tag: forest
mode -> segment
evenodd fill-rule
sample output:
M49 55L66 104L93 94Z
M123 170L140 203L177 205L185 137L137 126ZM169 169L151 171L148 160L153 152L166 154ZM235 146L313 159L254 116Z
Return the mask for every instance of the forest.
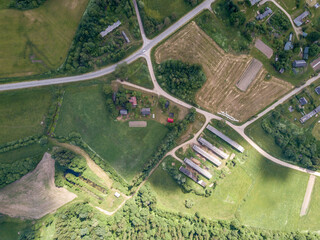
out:
M206 80L206 77L200 65L194 65L186 63L176 60L169 60L164 62L157 66L156 72L157 74L157 78L162 88L181 99L182 99L190 103L195 104L195 95L197 91L202 87Z
M41 232L48 228L54 228L54 239L106 239L110 240L117 239L194 239L225 239L234 240L243 239L247 240L252 239L256 240L271 239L297 239L311 240L319 238L316 234L295 232L283 232L263 230L241 225L237 219L230 221L215 221L202 217L198 212L194 215L188 215L181 213L177 214L162 210L156 208L157 200L155 194L148 184L141 188L135 197L127 202L126 205L113 216L106 216L99 212L86 202L80 202L72 204L67 208L61 209L51 217L42 222L37 223L32 227L21 232L19 239L39 239Z
M11 0L10 4L10 8L14 8L22 10L24 10L36 8L43 4L46 0Z
M279 112L273 111L270 117L265 118L261 123L261 126L266 133L274 138L275 143L281 148L282 152L286 159L304 167L310 169L315 170L319 169L320 165L319 156L320 158L319 146L320 148L320 142L315 139L311 134L306 134L305 132L301 132L301 129L296 126L283 118Z

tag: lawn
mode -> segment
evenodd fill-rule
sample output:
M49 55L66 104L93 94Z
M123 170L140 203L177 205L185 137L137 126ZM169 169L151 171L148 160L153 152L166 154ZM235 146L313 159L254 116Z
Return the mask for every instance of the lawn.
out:
M146 61L144 58L139 58L139 59L128 65L126 75L128 78L128 80L127 81L141 86L146 88L153 89L154 86L153 85L148 68Z
M102 91L102 85L94 85L85 87L79 86L67 87L66 90L60 116L55 134L65 136L72 132L79 132L86 143L104 159L110 163L118 172L123 178L129 181L138 173L142 170L144 163L147 162L168 131L166 127L154 121L148 121L148 126L145 128L129 128L128 122L122 121L116 121L110 117L110 115L106 108L105 101Z
M9 77L24 76L42 73L59 67L64 62L80 20L89 0L48 0L38 8L25 11L10 9L3 9L3 4L0 5L0 65L2 66L0 72L0 78ZM31 56L35 56L33 60L39 60L39 62L32 63Z
M44 122L49 108L52 97L51 92L47 89L29 89L27 90L9 91L0 93L0 120L1 124L0 129L0 145L7 142L17 140L33 135L42 134L45 126Z
M205 216L215 219L230 219L237 218L243 224L267 229L280 230L303 230L308 229L306 226L300 227L300 220L299 215L307 184L308 179L308 175L277 165L266 159L256 151L240 136L230 128L226 126L222 128L218 126L216 120L212 124L245 148L245 152L241 154L237 152L224 142L205 129L205 138L215 142L218 145L223 147L228 151L236 154L235 160L236 166L230 168L230 173L220 180L211 197L207 198L197 196L193 194L186 194L182 192L180 188L164 170L160 166L149 180L158 197L158 203L159 207L193 214L198 211ZM184 201L187 199L193 199L195 205L190 209L184 208Z

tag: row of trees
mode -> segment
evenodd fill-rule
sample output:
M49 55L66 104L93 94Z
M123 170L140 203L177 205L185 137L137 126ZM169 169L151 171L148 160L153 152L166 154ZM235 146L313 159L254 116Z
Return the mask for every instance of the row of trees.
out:
M31 136L21 139L3 144L4 145L0 145L0 153L11 151L19 148L28 146L32 144L37 143L46 144L47 142L47 138L46 136L36 135L35 136Z
M202 87L206 80L206 77L200 65L194 65L182 62L178 60L169 60L164 62L157 66L157 78L161 86L169 92L178 97L182 99L191 103L195 103L195 95L197 91Z
M295 163L307 168L314 170L319 169L320 165L320 159L319 161L320 154L319 150L320 142L315 139L311 134L307 134L300 129L295 125L284 119L279 112L273 111L269 117L262 119L261 126L266 133L274 138L275 143L280 147L285 158Z
M222 239L237 240L241 239L250 240L279 239L311 240L318 239L318 235L310 233L290 232L284 232L259 229L241 225L238 220L229 221L219 220L221 221L210 220L203 217L198 213L194 215L186 215L182 213L177 214L162 210L156 208L157 200L155 195L150 186L147 184L141 188L137 195L132 199L127 201L126 205L113 216L106 216L99 212L87 203L75 203L61 210L54 214L54 218L47 219L44 223L34 225L32 229L21 232L19 239L39 239L41 232L44 232L44 228L49 227L55 228L54 239L106 239L110 240L121 239L153 239L157 240L170 239ZM187 201L188 206L192 206L192 202Z
M12 8L14 8L22 10L31 9L36 8L43 4L46 0L11 0L10 3L9 7Z

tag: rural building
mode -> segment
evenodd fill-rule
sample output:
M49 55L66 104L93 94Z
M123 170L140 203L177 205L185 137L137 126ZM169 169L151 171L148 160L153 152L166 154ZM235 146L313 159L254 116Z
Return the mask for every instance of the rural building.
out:
M168 118L167 121L169 123L173 123L175 121L171 118Z
M219 167L221 164L221 163L218 159L207 152L203 150L203 149L196 145L193 145L193 150L204 157L208 160L214 164Z
M130 98L129 101L132 105L134 107L138 106L137 105L137 100L135 96L134 96Z
M315 88L315 91L319 96L320 92L320 86L319 86Z
M310 47L305 47L304 50L303 54L303 58L304 60L308 60L309 48Z
M119 20L113 24L108 26L104 31L100 32L100 34L103 38L104 37L109 33L113 31L115 29L121 25L121 23Z
M287 51L294 49L293 48L293 44L289 41L287 42L286 43L284 47L284 50Z
M320 70L320 57L316 59L312 62L310 64L312 67L314 71L316 71Z
M129 121L129 127L147 127L147 122L145 121Z
M201 180L199 182L198 178L187 169L181 166L179 169L179 171L183 173L191 179L203 187L207 186L206 185L206 183L205 182Z
M262 14L258 14L256 17L257 20L261 20L270 15L271 13L272 15L272 10L268 7L266 7L264 12Z
M190 160L191 159L185 158L184 161L187 165L191 167L199 173L205 177L209 179L213 178L212 177L212 175L207 171L203 169Z
M296 68L300 68L308 66L307 65L306 61L304 60L295 60L293 63L293 67Z
M141 110L141 114L144 116L150 115L151 113L151 112L150 108L142 108Z
M261 0L250 0L251 6L252 6L259 2Z
M125 109L121 109L120 111L120 115L127 115L128 113L129 112Z
M123 30L121 33L127 43L130 43L130 41L125 32Z
M244 152L244 148L236 142L231 139L213 127L209 124L206 128L214 134L216 135L233 147L238 150L238 151L242 153Z
M223 159L227 159L228 158L228 154L224 152L218 148L213 145L209 142L208 141L201 137L199 137L198 140L199 143L206 147L219 156Z
M301 106L303 106L307 104L308 102L305 97L303 97L299 99L299 102Z
M301 26L304 22L303 20L310 14L308 13L310 12L306 11L304 12L296 18L293 20L297 27L298 25L298 27Z
M122 195L119 194L121 193L115 192L114 196L118 198Z
M306 0L307 5L311 7L313 7L317 4L317 0Z
M304 123L315 115L320 112L320 106L318 106L318 107L314 109L314 110L300 118L300 122L303 124Z

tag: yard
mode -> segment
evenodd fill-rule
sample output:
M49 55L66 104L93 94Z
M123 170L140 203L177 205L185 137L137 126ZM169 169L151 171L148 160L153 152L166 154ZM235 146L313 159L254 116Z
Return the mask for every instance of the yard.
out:
M66 136L72 132L79 132L82 136L83 140L96 152L113 166L123 178L129 181L138 173L142 170L145 162L147 162L168 131L167 127L149 119L147 128L129 128L127 121L116 121L112 119L106 108L105 102L106 100L102 91L102 85L96 85L84 86L74 85L67 88L65 94L60 116L55 133L58 136Z
M68 51L81 18L89 0L47 0L43 5L35 9L23 11L11 9L2 9L6 5L2 4L0 6L0 63L1 67L0 74L0 78L32 75L58 68L64 61L67 55Z
M0 93L0 120L1 124L0 129L0 145L5 143L27 137L28 136L42 134L44 131L45 125L45 121L49 108L52 97L50 90L47 88L45 89L32 89L13 91L4 92Z

